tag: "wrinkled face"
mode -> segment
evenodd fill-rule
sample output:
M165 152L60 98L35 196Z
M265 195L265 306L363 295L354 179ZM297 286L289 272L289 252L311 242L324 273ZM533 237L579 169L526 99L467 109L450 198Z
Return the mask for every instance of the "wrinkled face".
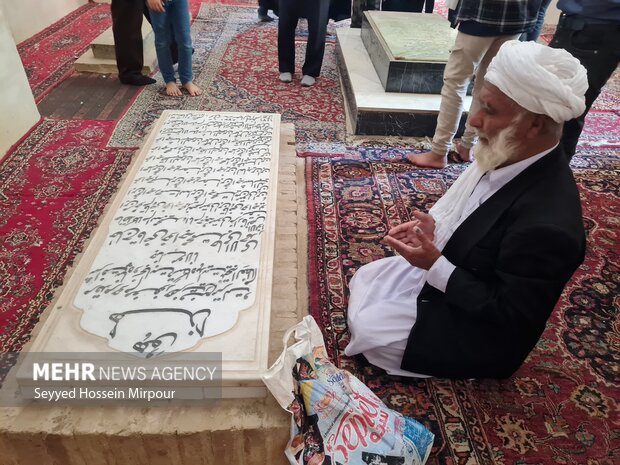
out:
M479 138L479 142L474 148L474 153L478 164L483 171L488 171L516 159L522 145L521 136L525 131L525 115L522 109L516 105L513 101L495 87L488 85L484 85L479 94L480 110L470 118L469 124L474 127Z

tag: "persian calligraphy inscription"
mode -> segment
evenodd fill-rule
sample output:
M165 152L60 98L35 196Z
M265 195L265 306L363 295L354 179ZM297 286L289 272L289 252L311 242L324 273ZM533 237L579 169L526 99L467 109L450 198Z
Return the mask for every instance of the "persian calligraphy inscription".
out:
M224 333L234 327L241 312L253 306L261 289L264 274L272 271L273 254L266 231L274 228L277 159L273 160L280 115L267 114L170 111L163 114L143 162L108 225L107 233L72 303L84 312L79 323L84 330L107 339L111 348L149 357L163 353L190 349L202 339Z

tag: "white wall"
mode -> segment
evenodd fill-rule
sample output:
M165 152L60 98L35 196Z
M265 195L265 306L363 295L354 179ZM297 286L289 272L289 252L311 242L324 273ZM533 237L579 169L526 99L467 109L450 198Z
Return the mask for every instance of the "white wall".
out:
M17 44L43 30L80 6L88 3L88 0L0 0L4 6L4 10L15 42Z
M0 84L0 132L0 159L4 156L10 147L16 142L39 120L40 116L15 44L13 40L4 9L4 4L0 2Z

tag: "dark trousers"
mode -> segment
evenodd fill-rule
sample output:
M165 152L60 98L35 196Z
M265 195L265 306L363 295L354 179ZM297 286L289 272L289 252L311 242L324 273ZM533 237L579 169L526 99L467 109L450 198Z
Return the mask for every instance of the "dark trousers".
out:
M115 45L116 60L119 73L119 79L122 81L134 75L142 75L143 61L143 50L141 29L143 17L144 5L144 0L112 0L111 5L112 27Z
M278 55L279 71L294 73L295 69L295 31L300 17L306 17L308 24L308 36L305 59L302 69L302 74L318 78L321 70L325 47L325 38L329 16L330 0L280 0L279 4L278 43Z
M391 11L414 12L422 12L424 6L425 0L384 0L381 8L385 11Z
M577 16L570 16L568 20L563 14L550 46L557 48L564 48L574 56L578 58L587 71L589 87L585 95L586 109L582 115L565 123L561 141L566 154L569 159L574 155L579 138L582 131L585 117L607 81L618 65L620 57L620 23L596 24L586 18Z

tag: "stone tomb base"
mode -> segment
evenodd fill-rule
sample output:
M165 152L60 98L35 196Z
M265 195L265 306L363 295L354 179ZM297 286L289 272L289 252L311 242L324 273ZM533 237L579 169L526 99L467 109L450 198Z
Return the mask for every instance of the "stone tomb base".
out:
M386 92L363 43L359 29L338 29L337 34L337 61L344 97L347 120L347 132L357 135L366 135L432 137L434 133L441 100L441 95ZM464 111L457 136L462 133L467 115ZM468 96L465 100L465 109L469 108L472 98Z
M185 465L204 464L287 464L283 451L289 435L290 416L279 407L272 396L259 399L226 399L217 403L150 407L137 407L117 405L107 407L87 406L74 407L49 405L24 407L0 407L0 445L2 465L147 464ZM269 353L269 363L274 362L282 349L282 336L286 329L300 320L307 312L307 245L303 161L296 160L293 125L282 125L280 135L279 174L275 250ZM55 299L43 316L33 335L35 341L63 290L59 289ZM16 383L14 369L4 386ZM141 161L137 156L133 164ZM32 350L32 343L25 349Z
M383 11L364 11L361 33L361 37L381 83L387 92L400 92L430 94L440 94L443 83L443 73L449 57L449 53L458 32L451 28L448 21L440 15L432 14Z
M89 361L82 353L108 353L125 365L162 356L171 362L185 353L197 358L187 363L199 367L202 353L221 354L222 396L227 397L261 397L267 394L259 375L267 368L269 323L274 250L279 128L279 114L165 111L154 126L138 157L142 162L130 171L44 326L32 345L30 352L52 354L61 361ZM189 380L176 386L194 399L203 384ZM30 373L18 377L25 386Z

